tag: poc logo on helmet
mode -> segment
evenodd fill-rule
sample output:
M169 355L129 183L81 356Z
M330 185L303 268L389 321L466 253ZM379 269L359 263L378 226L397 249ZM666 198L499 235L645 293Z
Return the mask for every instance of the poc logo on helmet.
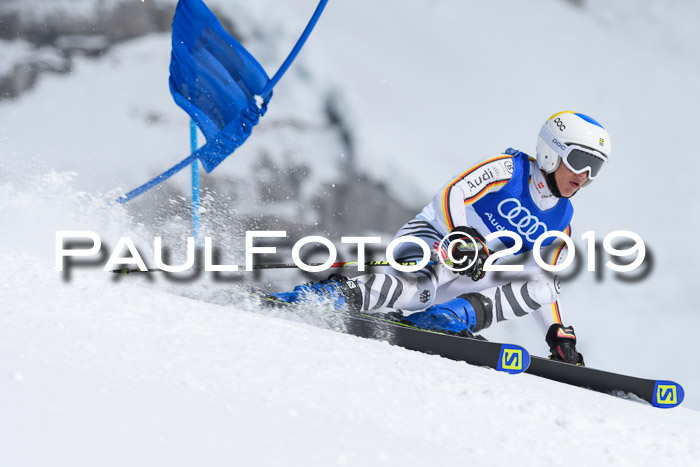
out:
M560 131L564 131L566 128L565 124L562 121L558 116L554 121Z
M556 146L563 150L566 150L566 145L560 142L555 138L552 141Z

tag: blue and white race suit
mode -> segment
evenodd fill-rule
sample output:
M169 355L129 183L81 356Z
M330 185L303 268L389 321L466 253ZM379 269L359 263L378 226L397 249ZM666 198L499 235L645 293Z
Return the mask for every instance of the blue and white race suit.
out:
M482 280L475 282L471 278L457 274L439 262L412 273L393 271L389 274L366 274L355 278L363 293L363 311L384 308L399 308L406 314L422 310L436 303L442 303L465 293L481 293L494 303L494 318L496 322L533 313L544 333L552 323L561 323L558 300L559 290L553 279L536 264L530 253L537 238L547 231L558 231L570 236L573 207L568 199L555 197L549 189L544 176L533 159L521 152L509 149L505 153L486 159L450 180L434 197L414 219L408 222L396 233L395 238L408 235L420 238L430 246L433 261L438 259L441 240L456 227L469 226L477 229L483 237L504 230L516 233L522 240L522 247L514 253L525 257L524 273L487 272ZM566 244L554 236L542 242L541 256L548 264L557 264L566 257ZM404 261L418 261L423 258L423 251L417 244L405 242L394 251L394 258ZM516 243L509 237L504 236L486 241L490 252L505 250ZM502 262L515 255L510 254L498 260Z

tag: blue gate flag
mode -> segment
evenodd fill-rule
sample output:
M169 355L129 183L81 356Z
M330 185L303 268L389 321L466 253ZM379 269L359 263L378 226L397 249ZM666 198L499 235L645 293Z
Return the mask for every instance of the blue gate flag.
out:
M216 17L201 0L179 0L173 22L171 63L170 68L170 91L177 105L187 112L196 123L206 138L206 143L188 157L160 175L116 200L119 204L124 203L161 183L194 161L199 158L207 174L215 168L250 136L253 128L267 109L267 105L272 96L272 89L293 61L313 29L328 0L321 0L308 24L296 44L275 75L270 79L260 64L238 41L225 31Z
M259 95L270 80L263 68L249 52L234 38L225 31L215 16L201 0L179 0L173 22L172 41L172 52L170 68L170 91L176 103L192 117L206 138L206 144L196 152L206 172L210 172L247 139L260 116L264 114L272 93L271 89L266 96Z

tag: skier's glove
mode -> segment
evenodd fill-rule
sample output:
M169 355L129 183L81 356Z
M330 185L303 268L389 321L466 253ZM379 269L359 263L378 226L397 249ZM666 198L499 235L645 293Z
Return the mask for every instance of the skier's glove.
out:
M585 366L583 356L576 349L576 338L573 327L565 327L557 323L551 325L546 335L546 341L550 348L551 355L549 359L582 366Z
M470 277L473 281L477 281L483 278L485 274L484 265L490 253L483 237L475 228L463 226L464 227L457 227L449 234L448 238L451 251L451 255L455 263L453 272ZM477 251L476 259L468 268L462 269L460 265L466 265L474 260L474 251Z

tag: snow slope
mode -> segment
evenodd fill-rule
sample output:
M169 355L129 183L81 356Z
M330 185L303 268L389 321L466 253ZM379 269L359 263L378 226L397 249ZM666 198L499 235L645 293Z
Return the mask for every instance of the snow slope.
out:
M542 380L529 375L509 375L338 333L305 324L302 317L285 317L259 309L232 285L197 280L191 288L150 275L112 275L100 271L102 264L74 269L69 281L55 271L52 238L56 229L67 227L103 232L106 242L130 225L128 232L138 244L144 237L143 226L132 224L124 210L100 210L103 200L71 189L71 177L54 173L20 184L0 184L0 215L13 221L15 229L2 228L0 254L5 272L0 290L0 465L229 465L233 462L244 465L464 465L559 465L564 456L568 465L692 465L700 454L700 413L683 407L668 410Z
M532 152L539 125L552 112L568 107L593 114L610 128L615 147L614 161L597 182L576 197L578 232L629 229L643 236L655 259L652 273L642 281L625 284L606 272L601 283L587 273L564 285L563 318L575 326L589 365L646 377L676 380L686 388L684 408L662 411L637 403L542 381L528 375L509 376L344 335L260 313L247 303L224 307L233 285L206 278L182 283L132 276L119 280L96 267L78 269L67 282L54 269L55 230L95 230L109 246L127 234L147 253L156 232L182 242L188 219L155 226L120 209L104 210L104 203L184 157L188 147L187 118L172 103L166 87L170 38L158 34L123 44L99 60L78 60L71 75L44 77L34 90L14 101L0 102L0 251L4 272L0 293L0 465L220 464L289 465L404 465L445 464L555 465L564 457L572 465L691 465L700 453L698 416L700 375L692 362L693 342L677 331L700 326L695 295L699 250L678 248L679 229L698 230L695 186L686 178L700 167L689 149L696 120L691 103L698 100L700 60L672 42L650 41L632 19L620 30L614 16L601 17L553 0L484 2L360 1L332 2L301 57L277 89L268 113L248 143L214 173L222 180L254 174L261 151L314 165L310 187L335 179L342 146L324 126L323 95L337 93L352 125L358 166L385 180L390 190L418 208L451 175L479 158L513 145ZM268 70L276 69L315 4L306 0L215 1L240 24L248 46ZM528 319L495 327L488 337L519 342L536 354L544 353L543 339ZM216 237L236 241L238 225L224 209L205 214L205 228ZM288 285L297 279L285 271L264 278ZM168 183L186 188L186 175ZM299 137L294 128L312 128Z
M59 465L229 465L233 462L242 465L464 465L558 465L565 456L569 465L692 465L700 452L700 413L682 407L664 411L648 405L549 382L529 375L509 375L350 336L265 314L243 300L230 307L173 295L173 287L155 278L155 285L142 276L116 276L79 268L68 283L52 270L50 253L3 247L0 251L6 273L1 285L0 357L0 464L16 466ZM55 218L69 217L65 202L81 208L85 215L74 215L71 223L87 229L91 222L109 232L109 222L125 222L114 211L97 221L84 194L65 192L65 180L56 177L40 180L44 190L19 191L14 203L3 201L0 212L25 210L24 221L32 220L34 235L49 234ZM205 284L195 295L219 302L238 296L221 287L216 301L213 284Z

